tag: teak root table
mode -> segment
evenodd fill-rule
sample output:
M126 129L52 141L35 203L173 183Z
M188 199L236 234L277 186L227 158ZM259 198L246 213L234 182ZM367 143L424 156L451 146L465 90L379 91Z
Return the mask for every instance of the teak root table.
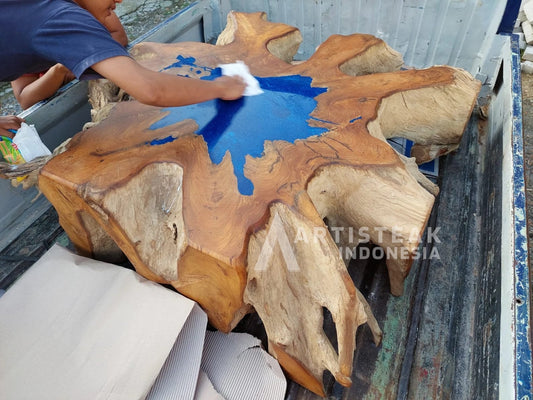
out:
M330 36L306 62L292 62L302 37L295 27L267 21L263 13L248 14L232 13L216 45L189 42L173 44L141 43L132 48L131 55L148 69L208 80L220 75L217 65L244 60L265 93L231 102L215 101L179 108L158 108L131 101L116 104L101 123L74 136L67 151L53 158L40 173L39 187L58 211L61 224L81 254L107 260L123 252L141 275L158 282L168 283L203 306L213 326L227 333L253 308L262 319L268 336L269 349L292 378L316 393L324 395L322 375L327 368L342 385L350 385L357 326L368 322L378 343L382 334L366 301L354 285L324 220L339 233L364 229L374 243L393 251L387 261L392 294L400 295L431 210L438 188L420 173L414 161L395 152L385 139L400 136L416 142L412 152L420 163L457 148L481 85L465 71L447 66L402 70L402 57L376 37L361 34ZM336 325L338 353L323 332L323 306L329 310ZM358 243L363 237L340 238Z

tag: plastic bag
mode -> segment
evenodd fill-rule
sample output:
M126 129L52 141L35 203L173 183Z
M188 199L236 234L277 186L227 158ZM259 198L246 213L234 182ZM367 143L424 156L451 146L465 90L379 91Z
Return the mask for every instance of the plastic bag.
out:
M13 143L15 144L23 158L27 162L41 156L51 155L51 151L45 146L35 128L34 125L29 125L23 122L20 128L13 139Z

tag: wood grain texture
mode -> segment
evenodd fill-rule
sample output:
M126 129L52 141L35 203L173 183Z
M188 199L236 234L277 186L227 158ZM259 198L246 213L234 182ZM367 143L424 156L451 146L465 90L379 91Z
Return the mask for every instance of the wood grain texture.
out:
M409 138L420 145L422 160L457 147L481 85L461 69L442 66L421 70L402 70L402 57L379 39L369 35L331 36L306 62L291 62L302 38L296 27L268 22L264 14L229 13L226 29L215 45L188 42L172 44L142 43L132 48L131 55L148 69L200 79L214 79L218 65L244 60L266 93L234 102L215 101L196 106L161 109L131 101L109 106L114 95L96 92L94 104L106 118L73 138L66 152L53 158L41 172L39 186L59 212L61 224L81 254L112 257L123 252L144 277L169 284L201 304L215 327L228 332L253 308L261 317L269 338L269 349L294 380L323 396L322 374L327 368L342 385L350 385L357 326L368 322L378 342L382 334L367 304L349 277L329 228L367 229L371 240L384 248L400 250L387 260L392 294L400 295L426 224L438 188L419 173L413 161L395 153L385 139L398 136ZM336 323L338 350L334 349L322 330L322 308L328 308Z

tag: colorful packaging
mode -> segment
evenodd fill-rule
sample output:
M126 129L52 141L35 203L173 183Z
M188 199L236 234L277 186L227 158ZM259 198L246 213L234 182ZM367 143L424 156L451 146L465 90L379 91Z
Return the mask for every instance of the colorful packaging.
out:
M18 148L11 138L4 136L0 136L0 152L2 156L7 163L14 164L21 164L25 162L25 161Z

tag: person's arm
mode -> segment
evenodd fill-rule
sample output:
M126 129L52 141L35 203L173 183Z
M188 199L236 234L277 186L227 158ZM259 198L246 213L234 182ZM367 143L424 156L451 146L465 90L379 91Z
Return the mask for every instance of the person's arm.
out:
M141 103L163 107L188 105L218 98L226 100L234 100L241 97L245 88L245 83L241 78L224 76L212 81L177 76L165 73L152 71L143 67L134 60L126 56L118 56L104 60L93 65L92 68L101 75L113 82Z
M21 123L25 120L15 115L10 115L8 116L0 116L0 136L6 136L10 138L14 137L13 133L8 130L10 129L17 130L21 127Z
M42 77L34 76L22 76L11 83L15 97L23 109L28 108L40 101L51 97L61 86L74 78L74 77L67 68L60 64L56 64L47 71Z
M104 20L103 24L107 29L115 40L123 46L127 46L128 42L128 38L123 26L121 22L115 12L111 12L111 14Z

